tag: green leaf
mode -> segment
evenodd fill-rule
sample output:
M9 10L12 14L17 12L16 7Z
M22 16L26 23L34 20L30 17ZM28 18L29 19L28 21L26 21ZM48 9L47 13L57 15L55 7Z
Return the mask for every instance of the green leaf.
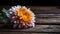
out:
M2 11L0 11L0 23L5 23L3 24L9 23L7 24L11 23L11 20L7 17L9 17L9 15L6 9L4 7Z
M9 16L9 15L7 11L9 10L6 10L4 7L2 11L2 13L3 11L8 18Z

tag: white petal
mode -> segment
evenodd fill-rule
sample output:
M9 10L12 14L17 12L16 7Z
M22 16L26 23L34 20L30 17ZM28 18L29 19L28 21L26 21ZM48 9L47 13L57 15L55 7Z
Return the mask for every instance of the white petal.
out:
M12 18L14 19L16 17L13 16Z
M12 14L12 12L8 12L11 14Z
M18 4L16 8L18 9L21 8L20 4L19 6Z
M14 23L17 23L15 20Z
M12 9L9 9L10 12Z
M35 24L33 23L31 23L27 26L33 26L34 28Z

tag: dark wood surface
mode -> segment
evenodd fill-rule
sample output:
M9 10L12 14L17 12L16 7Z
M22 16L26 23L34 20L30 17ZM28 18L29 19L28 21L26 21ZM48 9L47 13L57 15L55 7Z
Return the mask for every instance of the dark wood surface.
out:
M54 32L56 34L56 32L60 32L60 9L55 6L54 7L51 7L51 6L46 6L44 7L44 6L27 6L30 7L33 12L35 13L36 16L36 21L35 24L36 26L34 28L29 28L29 29L10 29L8 28L8 29L3 28L3 29L0 29L0 32L2 34L6 33L6 34L48 34L48 33L50 34L53 34L53 33L51 33L51 32ZM5 7L6 8L9 9L11 6L0 6L1 8L0 10L2 9L2 7ZM2 25L1 25L2 26ZM49 33L50 32L50 33Z
M60 26L58 25L37 25L33 28L25 29L1 29L0 32L30 32L33 33L31 32L35 33L46 32L60 32Z

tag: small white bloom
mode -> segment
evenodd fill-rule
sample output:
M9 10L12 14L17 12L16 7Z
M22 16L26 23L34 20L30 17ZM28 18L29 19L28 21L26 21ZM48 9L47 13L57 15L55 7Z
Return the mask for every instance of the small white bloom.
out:
M33 26L34 28L35 24L34 22L36 22L35 19L36 18L34 13L30 10L30 8L27 9L26 6L22 6L18 5L17 6L13 6L13 7L9 9L11 15L12 13L13 15L13 11L15 14L17 10L23 8L25 8L31 15L31 22L30 20L31 23L27 25L29 26ZM11 16L12 20L15 20L13 18L14 18L16 17L12 17ZM21 17L18 19L23 19ZM14 21L14 23L18 23L15 21ZM26 23L22 24L25 25L25 24ZM21 27L20 24L19 27ZM20 15L20 14L19 13L19 15Z

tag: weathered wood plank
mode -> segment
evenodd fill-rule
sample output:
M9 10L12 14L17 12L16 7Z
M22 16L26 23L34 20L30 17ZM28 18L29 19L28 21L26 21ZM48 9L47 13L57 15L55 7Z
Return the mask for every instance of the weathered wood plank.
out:
M36 14L36 25L37 23L40 24L60 24L60 14Z
M44 18L42 17L49 18L60 18L60 14L35 14L37 18Z
M19 32L0 32L0 34L60 34L58 33L31 33Z
M58 33L31 33L19 32L0 32L0 34L60 34Z
M56 9L56 6L26 6L29 7L32 9L30 10L51 10Z
M31 11L32 9L34 13L37 14L54 14L52 13L56 14L60 14L60 9L55 6L56 7L52 7L48 6L49 7L44 6L40 7L42 6L34 6L36 7L33 6L29 8L31 8Z
M33 28L25 29L1 29L0 32L29 32L27 33L31 32L29 33L35 33L46 32L60 32L60 26L58 25L37 25Z
M31 10L36 14L60 14L60 9L56 9L54 10Z
M36 21L36 23L60 23L60 18L43 18L45 19L41 18L37 18Z

